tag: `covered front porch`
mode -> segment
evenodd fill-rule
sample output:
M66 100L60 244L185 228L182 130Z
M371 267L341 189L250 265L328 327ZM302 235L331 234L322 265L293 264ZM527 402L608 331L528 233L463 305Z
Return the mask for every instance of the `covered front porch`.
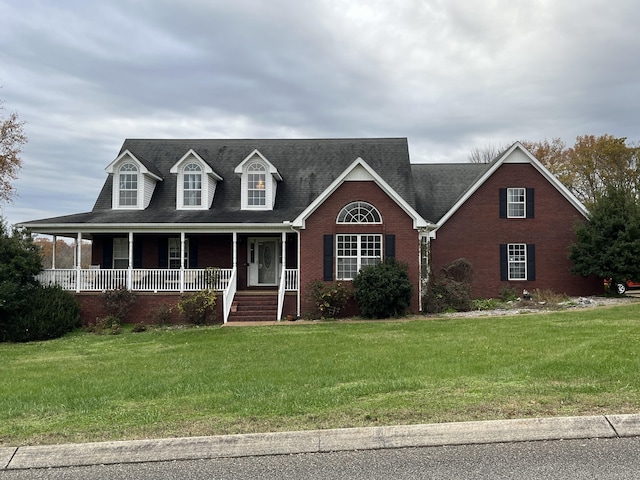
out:
M153 294L194 292L206 289L217 290L221 303L224 324L228 321L233 308L237 305L237 292L269 289L277 298L277 311L270 320L280 319L286 315L300 315L298 233L290 231L264 231L258 232L240 231L224 232L182 231L170 233L141 231L78 232L74 237L75 247L75 268L56 269L54 250L52 268L42 271L38 278L43 284L56 284L67 290L85 294L98 293L118 288ZM88 262L82 259L82 240L92 240L90 268L80 268ZM285 312L285 295L296 296L295 307L291 306L291 297ZM55 244L58 233L53 235Z

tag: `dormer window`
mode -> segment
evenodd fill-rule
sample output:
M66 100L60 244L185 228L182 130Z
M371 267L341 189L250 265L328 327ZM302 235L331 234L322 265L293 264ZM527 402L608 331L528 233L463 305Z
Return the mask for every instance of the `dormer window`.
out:
M105 171L113 176L112 189L112 209L135 210L142 210L148 207L154 192L157 183L163 180L161 174L155 166L143 160L139 159L128 150L125 150L113 161L106 167Z
M217 182L222 181L222 177L215 173L210 165L192 149L191 149L175 164L170 168L170 173L177 174L176 208L179 210L204 210L211 207L215 193Z
M202 206L202 169L198 164L190 163L184 167L183 174L183 206Z
M272 210L275 204L277 182L282 180L277 168L272 164L258 151L254 150L251 154L244 159L233 171L241 176L241 208L244 210Z
M253 163L247 168L248 174L247 182L248 186L248 206L252 207L259 206L264 206L266 202L266 168L260 163Z
M133 163L124 163L119 170L119 177L118 181L119 185L119 207L136 207L138 204L138 169Z

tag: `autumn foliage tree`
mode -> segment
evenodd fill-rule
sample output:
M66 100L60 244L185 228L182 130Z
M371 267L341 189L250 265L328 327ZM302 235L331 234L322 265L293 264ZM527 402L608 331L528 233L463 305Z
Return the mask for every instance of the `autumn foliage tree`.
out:
M601 197L611 190L619 190L637 196L640 192L640 149L634 145L628 145L625 137L616 137L607 134L599 136L589 135L578 136L573 147L567 148L565 143L556 137L552 141L522 142L529 151L537 158L583 203L589 207Z
M15 188L12 183L17 177L22 164L20 156L23 145L28 141L24 132L24 122L20 121L17 113L13 112L6 118L2 115L3 109L2 102L0 99L0 203L10 201L15 193Z

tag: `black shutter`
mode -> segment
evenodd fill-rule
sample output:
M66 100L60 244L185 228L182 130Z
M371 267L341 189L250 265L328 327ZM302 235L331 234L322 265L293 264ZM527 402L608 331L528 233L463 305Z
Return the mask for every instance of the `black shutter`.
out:
M162 269L168 268L168 238L164 238L159 240L158 249L159 256L158 261L158 267Z
M141 240L135 241L135 239L134 238L133 253L133 268L137 269L142 268L142 249L143 245Z
M324 235L323 238L323 279L326 281L333 281L333 235Z
M507 216L507 189L505 188L500 188L499 191L499 218L506 218Z
M109 269L113 268L113 237L103 237L103 259L102 268Z
M501 281L508 281L508 269L507 248L507 244L500 244L500 277Z
M532 281L536 279L535 266L535 244L527 244L527 280Z
M189 241L189 268L193 269L198 268L198 240L196 237L192 238L190 236Z
M385 236L385 259L395 259L396 255L395 240L396 240L395 235L389 234Z
M527 188L526 191L526 218L534 218L534 188Z

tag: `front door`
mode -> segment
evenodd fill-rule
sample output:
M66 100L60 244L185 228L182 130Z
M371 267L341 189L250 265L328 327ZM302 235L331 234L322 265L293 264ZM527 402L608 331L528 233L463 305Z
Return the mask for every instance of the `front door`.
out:
M248 244L248 286L274 286L278 284L278 276L280 269L280 263L279 240L275 238L250 238Z

